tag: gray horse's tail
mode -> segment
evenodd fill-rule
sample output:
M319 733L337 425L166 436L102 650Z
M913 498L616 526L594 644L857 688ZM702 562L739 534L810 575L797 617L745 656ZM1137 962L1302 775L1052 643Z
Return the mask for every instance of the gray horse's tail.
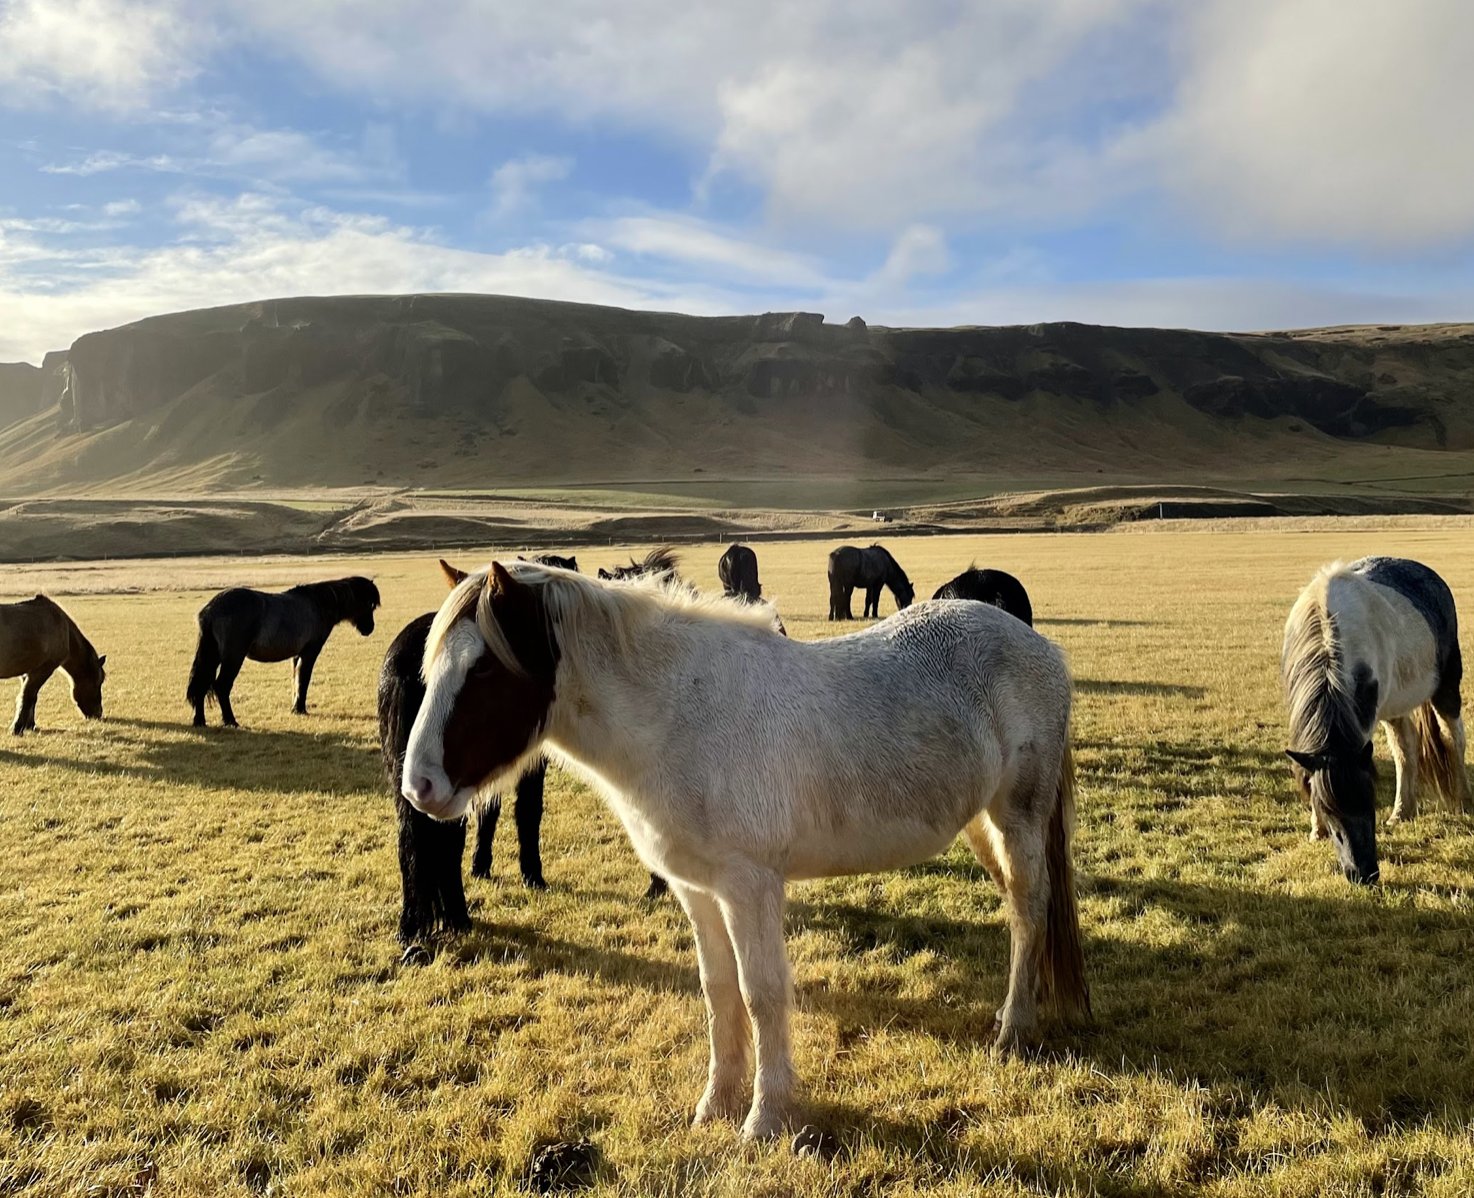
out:
M1444 735L1431 702L1427 702L1416 709L1412 717L1417 736L1418 772L1430 781L1448 806L1456 809L1462 802L1467 783L1461 785L1460 775L1465 768L1450 737Z
M200 622L200 634L185 697L191 706L198 706L213 694L213 687L220 662L220 655L213 629L208 621L202 618Z
M1067 743L1061 761L1055 806L1050 818L1046 843L1046 862L1049 884L1049 901L1040 973L1041 999L1054 1007L1059 1016L1066 1021L1083 1021L1092 1019L1089 988L1086 978L1070 845L1075 825L1075 773L1072 750Z

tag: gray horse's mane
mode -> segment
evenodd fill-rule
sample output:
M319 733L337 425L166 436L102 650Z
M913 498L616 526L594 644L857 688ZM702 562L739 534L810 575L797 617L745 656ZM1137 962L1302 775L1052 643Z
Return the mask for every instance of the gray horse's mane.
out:
M1355 699L1346 672L1335 618L1328 608L1327 593L1330 578L1349 573L1344 563L1338 561L1322 568L1296 602L1287 624L1282 659L1282 670L1290 716L1290 745L1300 751L1321 752L1357 724L1351 709Z

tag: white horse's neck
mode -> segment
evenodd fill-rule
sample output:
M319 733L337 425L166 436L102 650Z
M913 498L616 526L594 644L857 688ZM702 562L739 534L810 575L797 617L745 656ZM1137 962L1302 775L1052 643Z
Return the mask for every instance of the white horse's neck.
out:
M693 648L686 621L656 619L625 630L623 644L602 616L584 620L573 643L563 648L558 670L556 687L545 730L545 741L558 753L624 793L640 792L642 780L657 761L660 746L666 742L672 710L667 681L684 675L683 663ZM652 663L658 663L661 679L653 676Z

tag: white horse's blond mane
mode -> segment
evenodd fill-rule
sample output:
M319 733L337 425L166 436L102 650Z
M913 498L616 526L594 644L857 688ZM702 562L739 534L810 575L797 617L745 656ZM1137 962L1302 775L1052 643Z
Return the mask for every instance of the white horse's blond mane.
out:
M637 632L665 619L712 621L776 632L774 608L714 593L701 593L668 573L620 581L603 581L572 570L518 560L501 563L516 581L535 588L561 643L575 643L589 618L596 618L624 650L637 639ZM447 635L463 618L472 617L488 649L499 663L518 674L525 673L492 610L488 586L490 566L467 577L456 587L437 613L428 634L424 660L426 670L443 649Z
M1335 718L1337 703L1349 694L1349 681L1339 643L1335 617L1329 610L1328 589L1333 578L1358 578L1345 562L1338 560L1322 567L1296 600L1287 622L1282 657L1282 668L1289 711L1292 746L1309 752L1323 748Z

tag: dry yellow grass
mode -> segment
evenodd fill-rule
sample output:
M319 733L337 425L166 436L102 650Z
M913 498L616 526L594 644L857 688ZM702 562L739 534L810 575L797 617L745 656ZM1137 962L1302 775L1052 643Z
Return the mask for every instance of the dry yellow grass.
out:
M1356 891L1333 874L1330 848L1306 843L1306 820L1288 785L1277 671L1279 630L1294 594L1324 559L1381 551L1419 557L1445 574L1460 599L1474 595L1474 537L1463 528L1345 529L1328 522L1285 532L911 539L893 545L924 596L974 558L1025 579L1043 632L1065 645L1077 676L1084 926L1098 1027L1053 1039L1037 1061L996 1063L987 1055L993 1011L1003 995L1007 940L997 893L959 844L939 861L906 872L793 886L788 933L798 992L794 1037L811 1120L837 1133L841 1151L828 1163L740 1144L732 1130L687 1127L705 1072L703 1017L689 932L674 904L640 905L644 876L616 822L583 787L554 773L543 834L548 893L522 889L505 827L493 882L469 884L477 927L421 970L398 967L394 820L378 763L372 698L379 658L397 628L443 596L431 558L112 563L8 572L9 599L47 585L110 656L106 723L84 726L56 682L42 694L39 734L0 748L0 1194L483 1194L521 1187L542 1143L588 1135L601 1151L595 1192L630 1194L1468 1194L1474 1186L1474 908L1471 821L1434 810L1384 836L1384 887ZM235 691L243 732L192 732L182 698L199 604L227 583L272 585L361 571L376 575L386 602L374 638L339 629L319 664L307 719L290 716L287 668L248 665ZM794 636L825 636L824 542L757 545L765 584ZM717 546L683 550L690 578L714 586ZM605 548L579 553L586 570L619 556Z

